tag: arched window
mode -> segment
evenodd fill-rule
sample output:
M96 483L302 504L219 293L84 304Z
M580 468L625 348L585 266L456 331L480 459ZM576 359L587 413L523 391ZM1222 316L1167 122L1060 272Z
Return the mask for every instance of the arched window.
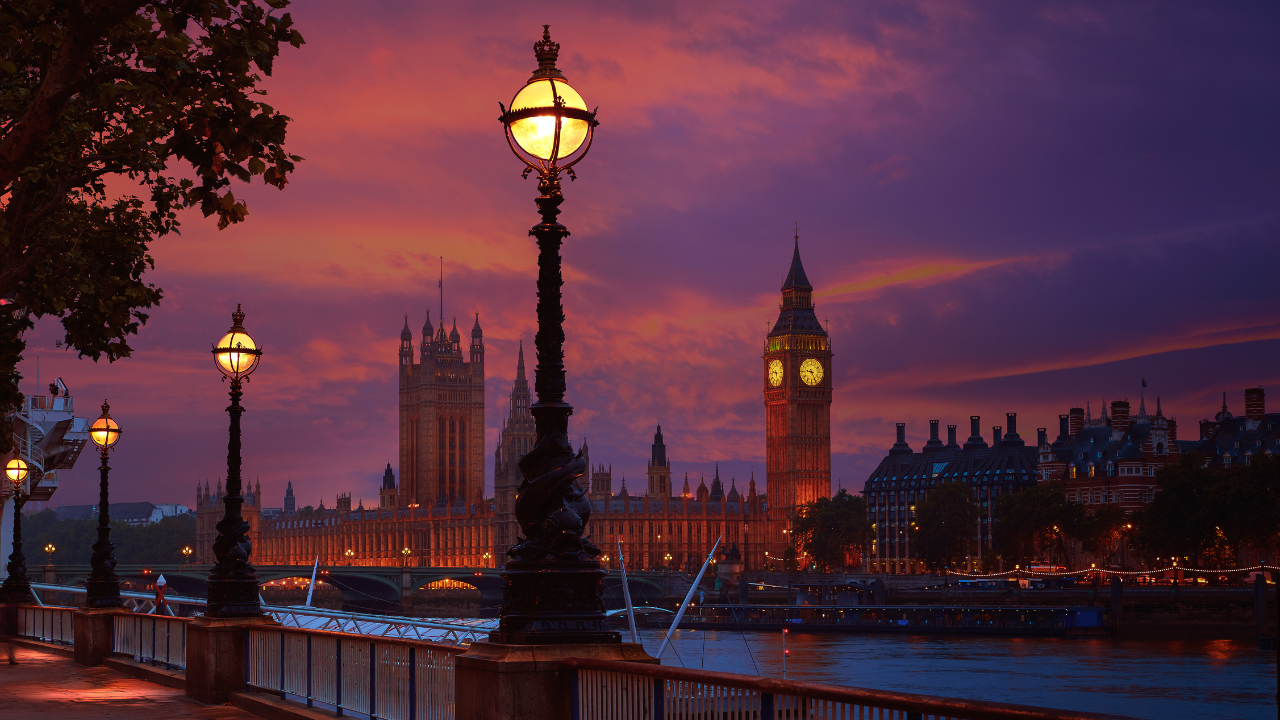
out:
M1156 455L1165 455L1165 446L1163 442L1156 443Z

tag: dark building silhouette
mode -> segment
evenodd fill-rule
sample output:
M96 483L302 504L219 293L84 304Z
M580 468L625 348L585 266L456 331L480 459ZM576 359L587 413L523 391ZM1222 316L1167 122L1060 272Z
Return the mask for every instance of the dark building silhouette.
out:
M905 440L906 423L898 423L896 442L864 485L863 494L867 501L869 515L875 526L875 543L865 563L868 572L924 572L921 563L911 557L911 526L914 521L916 504L924 500L930 489L943 482L963 482L972 487L974 501L980 512L980 520L975 524L971 555L974 561L993 549L991 538L991 515L994 499L1035 485L1037 478L1037 448L1026 444L1017 432L1016 413L1007 413L1005 427L994 426L993 441L989 446L981 435L979 416L970 416L970 437L961 447L957 442L955 425L948 425L948 442L944 445L939 437L939 420L930 420L930 438L919 452L913 451Z

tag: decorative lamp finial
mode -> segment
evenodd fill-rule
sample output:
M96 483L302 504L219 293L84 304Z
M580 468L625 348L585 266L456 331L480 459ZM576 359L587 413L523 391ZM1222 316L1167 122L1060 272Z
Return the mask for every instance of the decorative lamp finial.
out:
M540 65L534 72L530 82L537 79L549 77L564 79L562 74L555 65L560 47L559 43L552 42L549 33L549 25L544 25L544 32L541 40L534 45L535 54Z

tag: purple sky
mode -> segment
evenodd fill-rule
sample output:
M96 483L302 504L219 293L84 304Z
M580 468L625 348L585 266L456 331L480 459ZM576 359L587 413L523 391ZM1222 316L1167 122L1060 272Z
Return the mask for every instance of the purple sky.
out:
M405 312L416 335L428 307L437 319L437 256L445 256L445 313L466 332L479 311L488 349L487 477L521 338L534 335L534 182L522 180L495 118L535 66L531 46L546 22L562 46L560 67L603 122L575 183L566 183L562 220L573 233L564 247L571 428L618 477L641 478L655 422L662 422L676 476L696 479L719 462L723 476L763 478L762 342L789 262L793 222L799 222L802 255L834 344L833 481L857 489L893 441L893 422L907 421L909 442L919 448L931 417L966 428L969 414L982 414L984 434L1014 410L1025 438L1074 405L1138 397L1143 377L1188 439L1227 395L1236 411L1245 386L1264 385L1280 408L1280 15L1273 4L1052 3L653 3L610 10L596 3L363 4L309 1L292 10L308 45L278 61L267 101L295 118L289 146L305 158L288 189L235 188L250 204L249 222L222 232L192 212L181 235L153 245L164 301L135 343L135 356L109 367L51 349L59 326L46 320L28 338L40 350L42 383L62 375L88 417L106 396L126 433L113 460L114 498L192 503L195 482L225 475L226 395L208 351L239 301L267 355L245 391L245 469L276 507L290 477L303 505L346 491L375 503L381 468L396 461L396 345ZM93 502L97 465L88 457L64 477L54 504ZM35 347L21 366L26 392L35 390Z

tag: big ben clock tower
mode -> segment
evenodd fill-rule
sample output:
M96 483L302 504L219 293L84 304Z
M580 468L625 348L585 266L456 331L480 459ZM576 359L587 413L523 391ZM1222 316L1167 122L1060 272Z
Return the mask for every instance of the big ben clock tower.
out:
M816 317L812 296L813 289L805 274L799 253L797 233L791 266L782 288L782 301L778 320L766 339L763 358L763 380L766 423L767 502L772 523L770 545L787 544L781 530L788 527L797 507L830 495L830 409L832 397L831 352L828 335Z

